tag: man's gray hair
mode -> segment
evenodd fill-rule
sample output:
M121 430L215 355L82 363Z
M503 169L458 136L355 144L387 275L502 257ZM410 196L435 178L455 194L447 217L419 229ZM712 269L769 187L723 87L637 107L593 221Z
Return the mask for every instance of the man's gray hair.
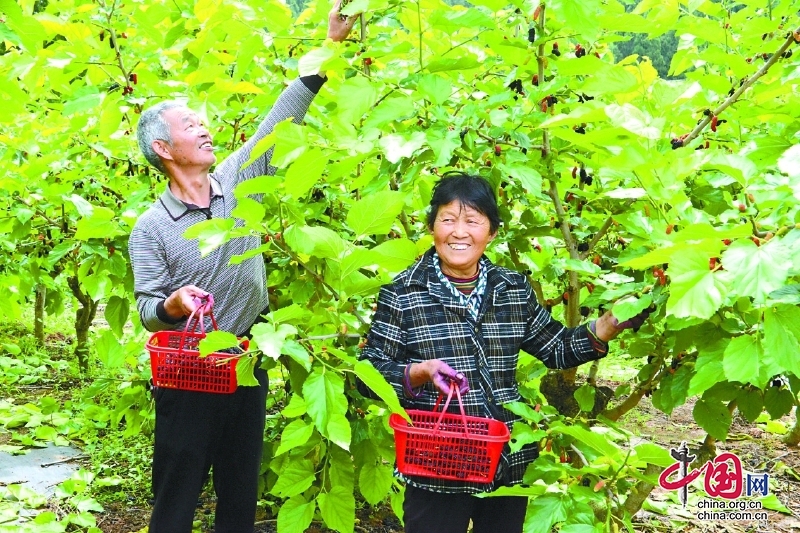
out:
M148 162L161 172L166 174L166 170L161 159L151 146L155 140L161 140L166 142L171 145L170 126L164 118L163 113L170 109L178 107L185 107L186 103L176 100L167 100L159 103L142 112L138 121L137 130L137 137L140 149Z

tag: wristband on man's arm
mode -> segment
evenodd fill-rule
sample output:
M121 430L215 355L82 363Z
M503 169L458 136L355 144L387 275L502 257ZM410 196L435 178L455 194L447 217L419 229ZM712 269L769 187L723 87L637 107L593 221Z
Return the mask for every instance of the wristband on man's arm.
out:
M162 300L157 303L156 310L156 315L159 320L165 323L170 324L176 324L181 321L184 317L177 318L177 319L170 316L167 312L165 308L165 300Z
M326 77L320 74L312 74L314 75L303 76L299 78L308 90L309 89L312 93L317 94L327 79Z

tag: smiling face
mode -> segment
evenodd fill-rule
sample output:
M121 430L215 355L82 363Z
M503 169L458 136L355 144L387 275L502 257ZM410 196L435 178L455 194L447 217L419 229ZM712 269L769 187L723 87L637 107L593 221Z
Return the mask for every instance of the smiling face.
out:
M436 250L439 256L441 269L447 275L463 279L473 277L477 272L477 265L489 242L495 237L496 233L492 233L489 218L473 208L463 205L458 199L447 204L439 206L432 230Z
M195 168L202 171L207 171L216 161L211 136L199 116L188 108L182 107L175 107L163 112L162 117L170 127L171 143L157 140L153 144L153 148L164 160L168 161L182 169Z

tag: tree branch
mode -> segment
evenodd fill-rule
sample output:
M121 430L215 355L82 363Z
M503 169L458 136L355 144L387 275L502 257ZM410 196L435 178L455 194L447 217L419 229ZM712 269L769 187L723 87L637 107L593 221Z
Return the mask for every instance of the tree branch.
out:
M750 78L745 78L738 89L737 89L706 117L702 119L688 135L683 140L682 146L686 146L700 134L715 116L719 116L722 112L738 100L743 93L749 88L761 77L776 63L782 58L782 56L795 41L791 31L786 39L776 53L754 74ZM800 32L799 26L795 32Z
M613 223L613 217L609 217L604 223L600 229L595 235L589 243L587 251L579 255L581 260L586 259L593 251L595 247L598 243L606 234L612 225Z

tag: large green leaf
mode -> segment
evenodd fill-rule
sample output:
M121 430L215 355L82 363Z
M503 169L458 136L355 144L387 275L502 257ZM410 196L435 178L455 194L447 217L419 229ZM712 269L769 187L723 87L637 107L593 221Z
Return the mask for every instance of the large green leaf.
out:
M237 346L239 342L234 334L224 331L212 331L207 333L206 337L201 339L198 347L200 355L200 357L205 357L211 353L223 350Z
M542 188L542 177L538 170L530 166L521 163L503 164L497 165L501 171L507 174L519 182L527 193L533 195L538 195Z
M427 139L425 133L418 131L407 137L399 134L391 134L383 136L378 143L382 148L387 160L392 163L397 163L400 159L410 157L420 148L426 143Z
M661 130L664 125L664 119L654 119L648 116L642 111L630 104L626 104L622 106L612 105L606 107L606 112L612 124L625 129L639 136L649 139L659 139L661 136Z
M389 492L393 483L393 469L391 465L385 464L381 461L370 461L362 466L359 476L359 489L365 500L372 505L376 505L385 499Z
M323 258L338 259L344 251L346 247L345 241L333 230L320 226L291 226L284 234L285 241L296 252Z
M314 426L308 424L302 419L296 419L288 424L284 429L281 435L280 444L274 455L278 456L298 446L305 444L313 434Z
M104 238L113 237L122 233L118 224L113 221L114 217L114 212L107 208L95 205L91 216L82 219L78 221L77 228L74 238L80 240L88 240L92 238Z
M347 223L358 237L376 234L385 234L390 231L395 220L402 210L404 205L404 197L400 192L392 191L381 191L361 199L352 206L346 218Z
M411 241L402 237L402 239L392 239L385 241L371 250L376 263L390 272L399 272L412 264L418 255L417 246Z
M707 401L700 398L693 409L693 415L696 422L710 435L718 440L725 441L732 421L731 415L727 407L724 403L716 401Z
M399 414L411 423L410 418L400 404L394 389L376 369L372 365L368 360L360 360L354 365L353 370L361 381L365 384L383 400L392 412Z
M201 256L205 256L229 240L235 225L235 220L232 218L225 219L221 218L213 218L195 224L186 230L183 235L187 239L197 239Z
M702 352L698 357L695 365L696 371L691 380L688 394L694 396L702 393L710 388L719 381L720 376L724 375L723 358L723 353L719 352Z
M531 443L538 442L547 435L546 431L541 429L534 429L535 427L522 422L518 422L514 424L510 437L509 444L510 450L513 454L518 451L524 446Z
M459 136L459 132L448 130L439 130L431 129L426 132L427 143L434 152L435 158L433 165L437 167L448 165L453 155L454 151L462 144Z
M320 73L323 64L334 56L334 52L331 48L323 47L318 48L314 48L301 57L298 63L298 69L301 76L306 76Z
M351 430L350 423L344 415L339 413L331 413L329 417L326 434L330 441L345 450L349 450L351 439Z
M287 336L297 334L297 329L289 324L275 324L271 322L266 322L254 325L251 331L252 337L260 350L269 358L276 360L280 357Z
M328 425L333 415L345 415L347 408L347 399L344 393L344 381L340 376L332 372L325 372L318 368L309 375L303 385L303 398L305 399L307 412L314 422L319 432L326 437L329 435Z
M342 83L337 94L337 103L338 119L347 124L357 124L365 113L374 105L378 97L377 87L367 79L363 77L352 77Z
M771 386L766 389L764 396L764 406L772 419L778 419L790 413L795 403L795 398L791 391L783 387Z
M277 523L278 530L282 533L304 533L310 525L313 519L315 508L315 501L307 502L303 495L296 495L283 502L279 509Z
M127 321L130 308L130 304L129 300L115 295L110 297L106 305L104 312L104 316L111 329L118 338L122 338L123 334L123 329Z
M432 74L428 74L421 77L417 85L418 91L424 95L429 100L435 104L442 104L446 102L450 96L452 90L452 86L449 80L442 76Z
M255 377L254 372L257 359L256 355L241 355L238 360L235 367L236 373L236 378L237 386L248 387L257 387L261 385Z
M674 262L670 263L669 274L672 282L669 299L667 303L667 313L680 318L686 318L695 317L703 319L708 319L714 314L723 302L728 290L720 275L709 269L709 256L695 250L687 250L687 252Z
M605 436L593 431L577 426L564 426L560 424L554 425L551 424L551 430L556 432L565 434L573 437L582 445L586 445L592 448L599 453L612 458L617 456L620 452L619 448Z
M736 292L742 296L751 296L758 302L764 302L769 293L781 287L787 278L791 263L790 257L788 252L778 239L774 239L761 247L748 240L737 241L730 245L722 255L723 266L728 270L736 281Z
M117 369L123 366L125 362L125 352L124 348L110 330L105 330L99 336L95 342L95 346L97 351L98 360L109 370Z
M738 381L742 383L748 383L759 384L759 371L763 350L758 338L750 335L745 335L732 339L725 351L723 365L725 376L729 381Z
M317 498L318 503L321 515L327 527L343 533L351 533L354 531L355 515L355 499L352 491L342 487L334 486L330 491L320 493Z
M567 519L567 508L561 496L554 494L552 495L548 494L534 498L529 504L523 527L524 533L550 533L552 526Z
M619 300L615 302L612 308L613 315L617 318L619 322L623 322L641 313L652 304L652 297L650 294L646 294L639 298L632 297Z
M299 495L309 488L316 478L313 462L307 459L294 459L287 462L285 468L281 471L277 481L271 491L273 495L284 498Z
M652 464L666 468L674 463L674 460L666 450L661 446L649 443L643 443L634 447L635 459L644 463Z
M800 377L800 359L797 355L800 351L800 310L796 306L781 304L765 309L764 314L764 349L771 359L785 371ZM772 376L766 376L767 380Z
M284 188L287 193L298 199L304 196L320 178L328 162L328 157L318 148L314 147L304 153L294 161L287 171L284 183Z

